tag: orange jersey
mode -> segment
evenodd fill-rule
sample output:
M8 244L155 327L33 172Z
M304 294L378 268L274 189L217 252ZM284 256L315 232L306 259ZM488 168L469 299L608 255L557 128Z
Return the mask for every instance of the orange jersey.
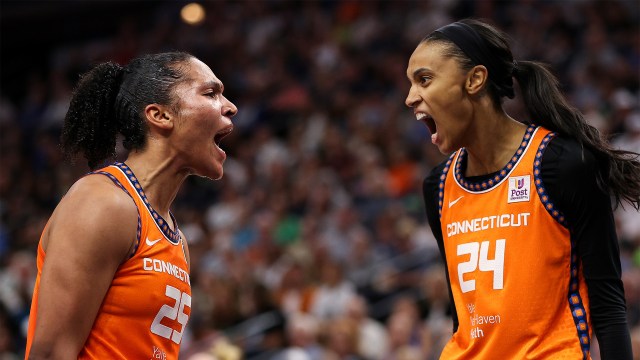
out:
M92 328L78 358L85 359L177 359L184 329L191 312L191 290L188 266L184 249L186 245L180 236L176 225L176 231L171 230L164 219L157 214L150 205L140 185L132 172L125 164L117 163L93 173L106 175L129 194L137 205L139 214L138 235L138 247L132 256L121 264L116 273L102 303ZM38 248L37 264L38 270L31 311L27 343L27 358L34 334L40 276L45 259L45 254L40 244Z
M539 177L542 154L554 134L543 128L529 126L520 147L507 165L491 179L480 183L469 182L463 175L463 166L467 154L463 148L452 155L444 168L439 189L439 203L444 245L451 288L459 322L458 328L442 352L441 359L590 359L589 351L591 331L587 292L576 252L562 214L558 212L545 194L544 186Z

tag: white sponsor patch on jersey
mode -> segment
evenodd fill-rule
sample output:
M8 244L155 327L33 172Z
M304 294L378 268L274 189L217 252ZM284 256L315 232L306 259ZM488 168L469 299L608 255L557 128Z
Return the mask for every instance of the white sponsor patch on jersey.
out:
M508 196L508 203L525 202L530 201L530 195L531 191L530 186L530 175L525 175L523 176L517 176L509 178Z

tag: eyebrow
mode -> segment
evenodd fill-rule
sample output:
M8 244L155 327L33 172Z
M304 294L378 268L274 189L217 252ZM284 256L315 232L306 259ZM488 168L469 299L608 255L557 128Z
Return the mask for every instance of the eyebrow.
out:
M219 92L222 93L224 89L222 82L218 81L206 81L204 85L205 88L212 88L215 92Z
M419 74L423 72L426 72L431 71L427 68L422 67L417 69L412 73L412 77L414 78L418 77Z

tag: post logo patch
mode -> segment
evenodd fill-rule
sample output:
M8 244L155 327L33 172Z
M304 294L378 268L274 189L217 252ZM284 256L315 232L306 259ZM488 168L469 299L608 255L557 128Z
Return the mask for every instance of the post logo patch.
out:
M523 176L509 177L508 196L508 203L525 202L529 201L531 192L530 187L530 175L525 175Z

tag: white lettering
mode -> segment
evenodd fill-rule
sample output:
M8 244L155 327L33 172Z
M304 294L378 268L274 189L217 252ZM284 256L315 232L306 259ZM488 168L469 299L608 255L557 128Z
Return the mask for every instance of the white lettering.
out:
M167 356L165 352L161 349L155 346L153 346L153 352L152 359L165 360L167 359Z
M472 339L477 338L484 337L484 331L479 328L473 328L475 329L471 329L471 334L470 334Z
M490 241L464 243L457 246L457 255L466 258L464 255L470 255L468 260L458 263L458 275L461 291L464 293L476 290L476 282L473 274L470 274L465 280L465 274L474 273L478 269L484 272L493 272L493 289L498 290L503 289L504 265L504 258L506 239L497 239L496 244L495 251L493 259L489 259L488 255L490 243Z
M528 226L528 219L531 213L519 213L517 214L507 214L493 215L485 217L456 221L446 224L446 228L447 236L449 237L470 232L477 232L494 228L511 227L524 227Z
M482 224L481 229L484 230L488 229L489 227L489 225L485 223L488 223L489 219L490 218L485 217L483 218L482 219Z
M188 272L176 265L169 262L157 259L143 258L143 269L146 271L151 271L169 274L186 283L190 285L190 278Z
M472 316L470 316L470 320L471 326L474 326L488 324L497 324L501 323L501 319L499 314L495 315L482 316L482 315L475 314Z

